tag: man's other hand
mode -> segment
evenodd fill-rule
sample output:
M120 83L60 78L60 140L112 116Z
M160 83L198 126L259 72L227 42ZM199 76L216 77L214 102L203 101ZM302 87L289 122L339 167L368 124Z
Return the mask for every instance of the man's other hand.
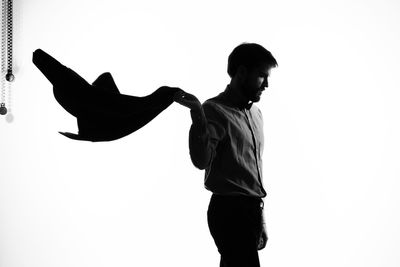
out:
M267 231L266 228L265 224L263 224L261 234L259 240L258 246L258 250L260 250L264 249L267 243L268 239Z

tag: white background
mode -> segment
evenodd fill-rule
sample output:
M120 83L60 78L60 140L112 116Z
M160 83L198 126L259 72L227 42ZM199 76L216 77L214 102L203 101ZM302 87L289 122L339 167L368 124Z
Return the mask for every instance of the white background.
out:
M77 142L59 135L57 131L77 131L76 122L54 99L50 84L31 62L32 51L42 48L92 82L101 72L110 71L122 93L141 96L149 94L162 85L178 86L196 95L202 101L221 92L229 81L226 71L227 57L234 47L243 42L257 42L269 49L278 60L279 68L273 70L270 85L259 104L265 119L264 179L267 191L266 212L270 241L260 255L262 266L285 266L330 267L363 266L400 267L400 219L399 215L400 137L400 83L397 72L400 68L400 3L394 0L348 1L341 0L221 1L173 1L25 0L15 1L15 82L12 89L12 112L15 120L10 124L2 117L0 123L0 267L177 266L219 266L219 256L208 230L206 214L210 193L203 188L203 173L192 166L188 152L188 131L191 123L188 109L174 104L143 129L121 140L105 143Z

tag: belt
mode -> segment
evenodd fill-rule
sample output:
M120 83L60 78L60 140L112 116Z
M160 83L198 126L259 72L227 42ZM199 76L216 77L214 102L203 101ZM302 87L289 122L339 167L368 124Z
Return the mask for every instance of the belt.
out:
M247 203L257 205L262 209L264 208L264 202L261 197L256 197L240 195L225 195L213 194L211 198L218 201L229 203L233 203L237 202L242 203Z

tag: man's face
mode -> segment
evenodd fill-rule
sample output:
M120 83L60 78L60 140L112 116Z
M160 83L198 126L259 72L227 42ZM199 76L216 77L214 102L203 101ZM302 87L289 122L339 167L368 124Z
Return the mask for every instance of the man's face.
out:
M263 90L264 91L268 86L268 80L270 73L271 68L265 65L260 66L253 69L249 69L246 76L244 80L242 89L244 94L248 101L256 102L260 101L260 98Z

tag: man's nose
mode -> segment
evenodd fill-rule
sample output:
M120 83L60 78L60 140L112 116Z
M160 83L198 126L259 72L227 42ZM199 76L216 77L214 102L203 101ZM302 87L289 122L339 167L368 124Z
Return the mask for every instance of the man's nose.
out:
M264 81L262 85L262 86L265 91L265 88L268 88L268 80L264 80Z

